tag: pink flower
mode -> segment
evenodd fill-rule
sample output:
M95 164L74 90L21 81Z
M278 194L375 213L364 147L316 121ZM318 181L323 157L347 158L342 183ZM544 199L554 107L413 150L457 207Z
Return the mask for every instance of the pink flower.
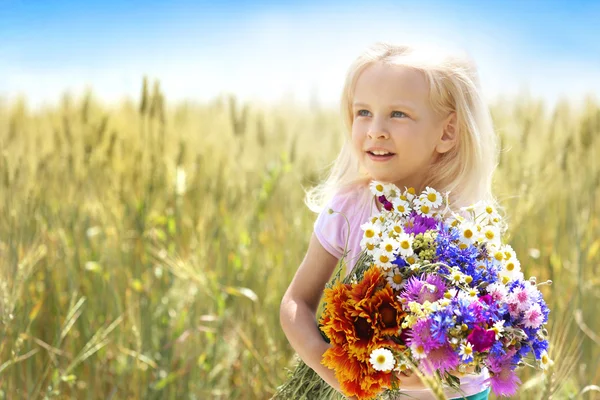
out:
M431 320L429 319L418 321L412 328L409 333L410 337L408 341L408 345L422 346L426 352L428 352L433 349L439 346L439 343L432 337L431 332Z
M517 286L509 296L508 299L508 303L512 305L516 305L518 312L522 312L526 310L530 307L531 303L531 299L530 299L528 291L524 288Z
M528 310L525 313L524 323L525 327L532 328L537 328L543 323L544 317L542 313L540 305L538 303L534 303L532 307Z
M421 361L421 365L424 372L429 375L433 375L438 370L442 375L446 372L455 369L460 365L460 361L457 355L448 344L446 344L429 352L426 359Z
M521 382L519 378L513 370L511 370L509 365L503 365L501 369L496 373L491 373L492 375L489 379L493 391L496 396L511 396L515 394L517 390L518 386Z
M468 335L467 339L473 346L473 350L480 352L488 350L494 342L495 338L495 332L492 330L486 330L476 325L472 332Z
M511 396L516 393L518 386L521 382L519 378L514 371L515 366L511 365L511 359L517 350L511 348L502 358L495 358L493 357L488 360L489 362L488 367L491 377L485 382L490 382L492 390L496 396Z

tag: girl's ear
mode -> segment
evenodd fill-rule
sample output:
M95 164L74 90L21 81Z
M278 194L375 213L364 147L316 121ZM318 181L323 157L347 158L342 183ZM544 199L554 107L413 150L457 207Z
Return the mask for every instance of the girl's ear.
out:
M457 121L456 112L452 112L443 122L442 129L442 135L437 144L436 149L437 153L445 153L452 149L456 144L458 137L458 126Z

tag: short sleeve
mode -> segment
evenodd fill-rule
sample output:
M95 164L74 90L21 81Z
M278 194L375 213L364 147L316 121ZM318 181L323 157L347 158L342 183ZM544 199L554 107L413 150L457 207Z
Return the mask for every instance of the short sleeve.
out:
M347 234L348 228L345 217L339 213L345 213L347 206L347 197L340 195L336 195L325 206L318 216L314 224L314 231L315 235L323 247L332 255L339 259L342 257L345 247L345 239ZM335 212L330 213L330 209Z

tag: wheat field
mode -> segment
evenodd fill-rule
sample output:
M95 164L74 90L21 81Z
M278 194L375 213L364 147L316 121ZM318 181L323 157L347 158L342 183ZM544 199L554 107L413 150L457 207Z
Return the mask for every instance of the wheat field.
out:
M293 365L293 352L279 326L279 302L307 247L315 216L303 203L304 190L320 180L339 149L344 131L337 110L283 102L278 107L244 103L227 94L206 103L168 103L157 82L144 81L141 98L116 104L103 104L90 92L79 99L65 94L56 105L32 110L25 99L0 102L0 399L268 399L286 378L286 369ZM556 361L552 375L544 376L530 369L522 370L519 399L600 399L600 321L596 308L600 300L600 163L600 103L591 96L577 105L564 101L551 106L527 95L498 101L490 105L503 150L495 179L495 193L509 217L510 242L517 252L526 275L554 282L542 290L552 311L549 326L552 337L551 357Z

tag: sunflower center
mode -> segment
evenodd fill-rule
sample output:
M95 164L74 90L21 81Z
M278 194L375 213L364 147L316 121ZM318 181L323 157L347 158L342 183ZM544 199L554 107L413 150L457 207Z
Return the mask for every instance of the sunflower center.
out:
M372 337L374 332L369 322L365 318L359 317L354 321L354 326L356 334L359 339L368 340Z
M380 308L381 319L383 323L386 328L392 327L397 325L396 316L397 318L397 312L394 308L389 305L385 305Z

